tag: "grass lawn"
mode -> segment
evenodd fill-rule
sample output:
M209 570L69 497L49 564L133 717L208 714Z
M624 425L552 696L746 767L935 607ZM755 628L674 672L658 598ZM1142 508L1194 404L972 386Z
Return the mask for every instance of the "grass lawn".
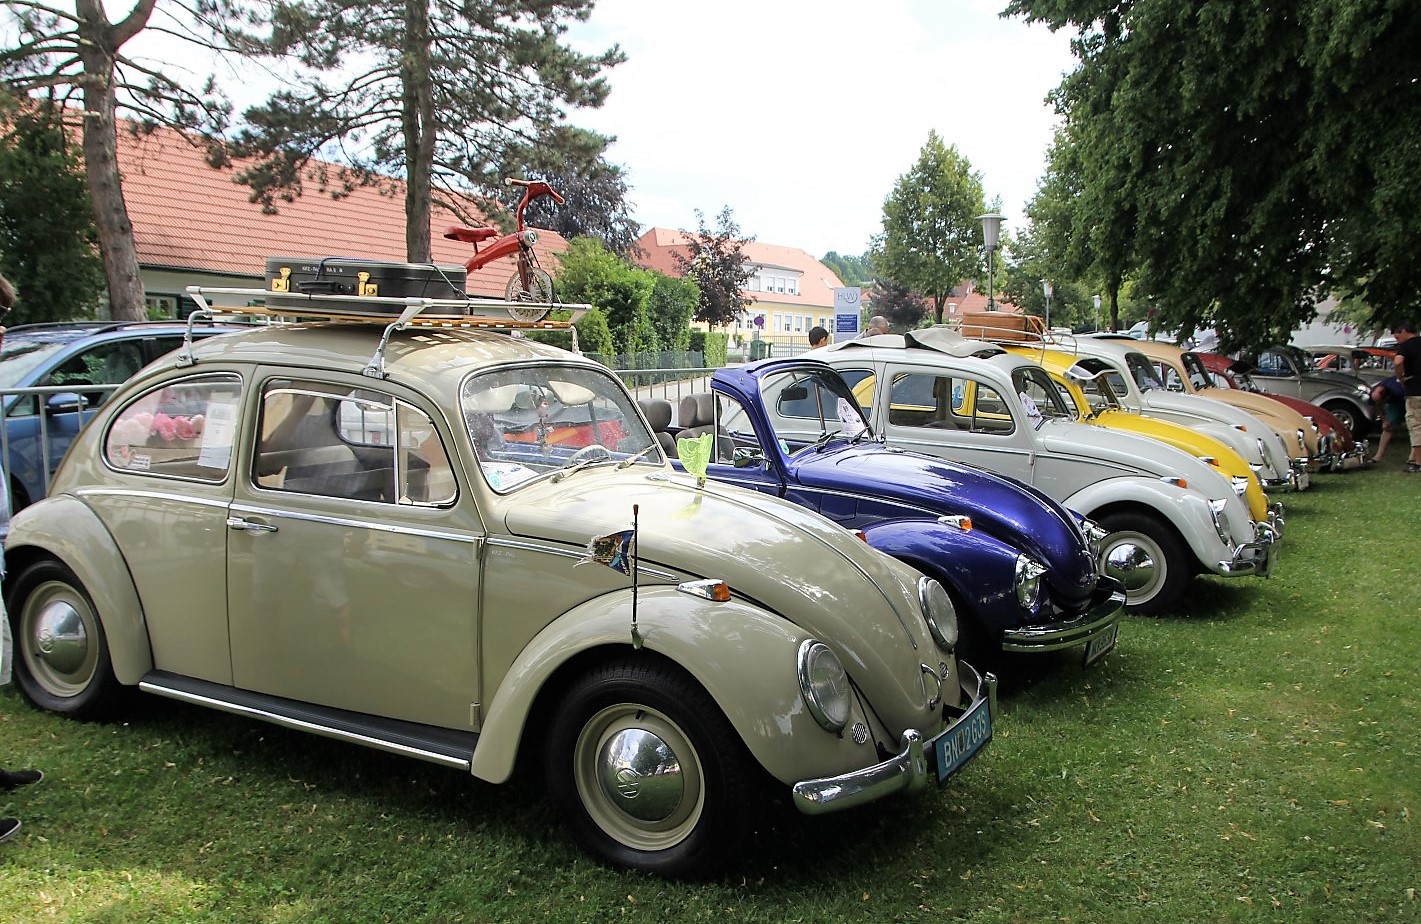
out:
M1273 579L1197 579L1185 612L1163 618L1127 618L1116 653L1088 672L1063 655L1034 683L1004 679L994 744L945 788L818 820L771 810L729 874L707 884L674 883L608 870L584 857L562 833L535 777L497 788L446 769L148 697L122 723L82 724L36 712L10 687L0 693L0 764L44 768L44 782L0 798L0 812L25 821L18 838L0 847L0 921L145 922L928 921L1013 922L1421 922L1421 527L1421 476L1402 474L1403 444L1380 469L1317 477L1312 491L1282 498L1289 509L1282 559Z

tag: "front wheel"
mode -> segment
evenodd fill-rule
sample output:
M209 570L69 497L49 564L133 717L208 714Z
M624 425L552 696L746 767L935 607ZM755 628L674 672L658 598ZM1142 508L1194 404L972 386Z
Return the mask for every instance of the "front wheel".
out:
M1108 533L1102 543L1102 560L1106 574L1120 580L1127 590L1126 609L1132 612L1155 614L1166 611L1176 603L1192 575L1192 558L1170 525L1153 516L1134 512L1120 512L1105 515L1096 522Z
M23 695L41 709L76 718L97 718L110 714L120 699L122 688L114 674L103 627L87 591L72 570L58 561L40 561L25 568L17 577L7 601L15 640L14 676Z
M749 758L742 742L715 701L694 680L674 667L646 654L601 666L576 681L566 694L550 732L546 772L549 789L562 808L565 825L584 849L612 865L672 877L707 877L719 869L743 833L751 787Z
M553 284L550 274L537 267L531 267L528 271L528 283L525 288L520 274L516 272L509 278L505 291L505 300L509 302L508 312L517 320L531 322L541 321L551 310L545 306L523 305L518 303L552 303L554 299Z
M1332 413L1352 435L1354 439L1360 439L1364 437L1367 431L1367 418L1360 414L1354 406L1344 401L1335 401L1323 405L1324 409Z

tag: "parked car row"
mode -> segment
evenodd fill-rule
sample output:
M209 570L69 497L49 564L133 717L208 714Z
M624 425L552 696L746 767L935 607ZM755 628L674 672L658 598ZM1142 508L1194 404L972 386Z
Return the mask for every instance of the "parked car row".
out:
M1312 456L1236 406L1167 391L1146 355L1110 345L1003 346L938 329L875 337L714 373L709 391L669 404L636 400L615 375L590 359L455 317L391 324L405 300L370 298L362 313L320 322L232 330L189 324L175 353L154 357L108 396L31 409L69 441L47 495L16 514L5 552L18 688L36 706L76 718L114 714L134 689L443 764L491 782L509 781L519 760L539 767L574 839L606 863L673 876L709 875L733 852L767 780L804 813L833 812L952 779L992 739L996 676L987 668L1033 671L1041 653L1071 650L1089 668L1116 648L1122 612L1169 612L1195 575L1268 576L1285 532L1281 508L1263 490L1306 488ZM81 383L48 371L31 380L62 388Z

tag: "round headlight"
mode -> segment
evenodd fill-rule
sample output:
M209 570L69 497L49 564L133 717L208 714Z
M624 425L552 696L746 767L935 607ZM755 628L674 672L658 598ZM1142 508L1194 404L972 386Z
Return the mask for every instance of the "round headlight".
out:
M956 611L950 597L943 586L936 580L924 577L919 580L920 601L923 615L935 644L946 653L952 653L958 641L959 631Z
M1046 568L1023 553L1016 558L1015 574L1016 594L1019 604L1034 614L1041 604L1041 577L1046 573Z
M826 730L837 733L847 725L851 710L851 691L847 674L838 658L828 646L821 642L810 639L801 644L798 653L798 677L801 693L812 716Z

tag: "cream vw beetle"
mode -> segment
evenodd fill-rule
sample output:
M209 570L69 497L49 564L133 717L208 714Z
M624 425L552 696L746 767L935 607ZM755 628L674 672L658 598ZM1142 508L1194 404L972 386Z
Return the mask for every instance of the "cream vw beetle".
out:
M520 749L541 755L547 783L577 841L611 864L671 875L705 875L731 852L762 775L780 783L804 813L828 812L949 778L990 739L993 679L955 658L956 617L944 588L800 506L673 472L624 386L596 362L529 340L472 329L386 328L354 324L304 324L212 338L146 368L105 404L60 466L51 495L16 516L6 552L19 688L38 707L78 717L110 711L126 686L447 765L494 783L508 780Z
M1274 526L1252 521L1247 505L1228 480L1198 458L1153 439L1078 422L1045 369L992 343L968 339L940 326L901 335L885 335L835 344L806 354L830 363L850 383L874 430L891 445L965 462L1022 480L1091 520L1108 533L1100 543L1105 571L1126 585L1128 609L1141 612L1165 612L1177 603L1194 574L1269 575L1276 550Z

